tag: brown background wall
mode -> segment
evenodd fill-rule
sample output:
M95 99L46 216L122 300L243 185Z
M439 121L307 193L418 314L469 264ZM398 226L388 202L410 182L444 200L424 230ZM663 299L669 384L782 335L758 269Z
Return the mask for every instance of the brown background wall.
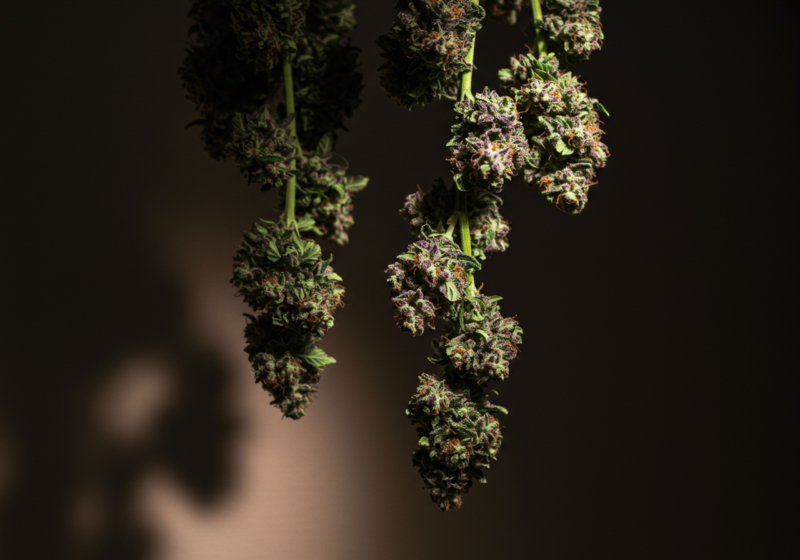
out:
M506 187L504 213L512 223L511 250L489 261L478 279L525 328L525 344L498 401L510 409L501 457L458 513L443 515L429 502L409 461L415 436L403 413L426 362L428 345L395 329L382 270L410 240L397 211L406 193L448 172L444 157L453 113L444 102L408 114L378 88L375 38L389 27L393 1L359 1L357 42L364 50L365 98L339 148L354 172L372 177L370 187L358 198L351 246L335 250L335 265L346 281L349 301L323 345L340 361L325 372L320 397L302 422L283 421L251 378L242 343L244 306L228 286L230 259L242 233L255 218L274 216L276 198L247 187L232 165L213 163L202 153L196 130L182 130L195 114L183 97L176 71L182 59L189 1L71 2L4 2L0 19L2 95L2 351L0 377L0 558L217 559L626 559L782 558L797 543L796 380L797 352L796 231L797 77L796 8L780 2L603 2L606 45L578 71L610 111L605 128L613 156L581 217L563 216L518 179ZM495 71L525 45L522 28L488 21L478 37L476 86L496 85Z

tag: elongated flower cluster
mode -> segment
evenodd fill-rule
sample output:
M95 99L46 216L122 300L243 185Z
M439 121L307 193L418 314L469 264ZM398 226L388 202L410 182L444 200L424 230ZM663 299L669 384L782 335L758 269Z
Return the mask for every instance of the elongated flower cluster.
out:
M392 290L394 304L397 310L398 325L401 329L414 335L421 335L426 327L433 328L436 317L444 313L453 312L454 304L463 301L467 296L467 282L468 274L481 268L476 259L463 253L457 244L446 236L428 235L429 227L423 234L423 238L411 244L405 253L398 256L398 261L387 268L389 275L388 281Z
M293 228L263 220L253 226L246 234L236 255L232 282L246 302L255 311L262 311L270 317L272 323L298 332L309 332L321 337L333 324L333 314L337 307L341 307L344 290L340 283L341 279L330 267L331 258L323 261L320 248L314 241L300 238Z
M233 156L238 168L247 179L249 184L258 183L262 185L262 191L266 191L274 187L284 187L294 174L290 166L292 160L297 154L289 128L289 122L293 117L276 121L271 115L268 108L264 107L252 115L235 114L233 121L233 140L226 148Z
M448 144L452 152L451 162L456 186L465 191L475 188L483 189L493 192L499 192L502 188L504 181L517 174L530 156L528 145L514 99L486 89L483 93L477 93L474 100L466 99L456 104L455 109L459 117L457 123L451 128L454 136Z
M196 44L190 45L180 73L189 99L195 103L202 118L198 122L206 151L216 159L232 158L249 183L260 184L263 191L276 188L287 209L278 223L260 220L246 233L234 259L233 286L257 315L247 315L246 350L257 381L269 392L285 416L295 419L302 417L315 392L322 368L335 361L316 345L334 322L334 311L343 305L344 287L317 242L345 245L353 222L353 196L367 185L367 178L347 175L347 163L334 153L338 131L345 130L344 122L359 104L363 77L360 69L359 50L351 45L349 36L355 27L353 0L195 0L189 16L196 22L189 31Z
M359 49L351 45L349 36L355 27L353 0L196 0L188 16L196 23L190 28L190 37L195 41L187 49L187 55L179 71L189 98L196 106L202 118L192 124L200 125L206 150L216 159L224 159L231 155L235 115L239 113L248 116L258 112L281 96L284 78L282 64L291 61L294 82L299 142L304 150L313 152L326 135L335 142L337 131L345 130L344 122L360 103L363 75L360 69ZM281 105L281 118L285 117L285 105Z
M511 24L516 23L519 15L523 8L530 6L530 0L480 0L480 4L484 7L488 16L496 19L503 20Z
M515 319L502 316L498 303L500 296L490 297L479 295L465 301L458 311L457 321L449 322L450 331L443 337L434 343L438 356L434 361L439 364L452 366L449 371L478 385L494 380L504 380L509 376L509 362L516 358L521 340L522 330Z
M347 244L349 240L348 231L354 223L353 215L353 196L367 186L368 179L362 176L347 176L347 163L339 157L339 161L331 154L322 157L315 155L302 158L297 164L296 175L297 179L296 208L298 230L308 237L320 243L328 243L342 246ZM282 190L281 203L285 203L285 194Z
M485 14L483 8L469 0L399 0L396 8L399 12L389 34L381 36L377 41L387 62L381 67L381 83L388 95L396 99L399 105L409 109L443 98L454 99L457 93L461 74L473 68L467 59L475 35Z
M566 65L572 65L589 59L592 52L600 49L604 37L600 21L601 9L599 5L599 0L546 0L546 6L548 13L545 13L541 28L546 33L549 43L553 47L560 61Z
M541 192L562 211L577 214L584 209L589 188L593 183L597 169L604 167L609 156L608 148L601 140L603 132L600 128L599 110L606 111L598 102L587 95L581 83L569 72L560 70L557 58L552 54L539 58L531 54L511 58L511 67L500 71L501 91L515 99L522 113L525 132L531 147L531 157L525 162L525 180L537 185Z
M427 374L422 374L417 392L410 400L407 415L417 427L419 447L413 455L413 463L418 469L433 501L444 511L462 506L462 495L468 491L474 478L484 483L483 469L488 468L490 460L496 459L503 438L499 422L493 414L506 411L481 399L475 402L467 389L454 390L443 380Z
M336 361L315 345L320 338L309 333L303 334L275 325L268 315L263 314L256 317L247 314L248 322L245 332L247 344L245 349L254 370L256 380L273 398L272 404L279 407L285 416L294 419L302 418L312 397L318 390L316 386L320 379L321 370L327 365Z
M240 56L260 70L268 70L281 65L287 58L291 60L297 51L295 39L304 26L309 0L232 0L234 29L238 39Z
M473 255L482 261L493 254L505 251L509 246L507 238L510 232L510 226L500 213L501 200L498 196L481 189L474 189L465 193L467 212ZM452 192L448 190L443 180L438 178L428 193L417 191L407 196L405 205L399 213L411 226L412 236L421 237L422 226L428 225L438 233L444 233L451 224L456 209L455 198Z

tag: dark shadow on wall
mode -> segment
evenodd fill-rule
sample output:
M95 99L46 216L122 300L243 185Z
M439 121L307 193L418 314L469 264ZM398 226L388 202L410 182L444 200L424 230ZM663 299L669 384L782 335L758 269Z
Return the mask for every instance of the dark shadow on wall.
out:
M59 242L82 248L63 262L50 263L50 273L30 278L27 292L51 297L52 311L41 315L19 298L8 305L15 321L0 378L1 429L10 439L12 471L7 493L0 497L0 559L111 558L121 560L147 558L159 530L138 511L137 492L144 475L157 466L170 472L199 504L210 504L225 494L232 477L229 447L238 425L229 408L229 376L220 357L191 333L182 301L184 294L159 268L129 221L111 213L86 211L86 215L69 217L83 222L83 227L61 234ZM110 226L117 228L113 237L96 236ZM54 213L47 223L57 231L59 219Z

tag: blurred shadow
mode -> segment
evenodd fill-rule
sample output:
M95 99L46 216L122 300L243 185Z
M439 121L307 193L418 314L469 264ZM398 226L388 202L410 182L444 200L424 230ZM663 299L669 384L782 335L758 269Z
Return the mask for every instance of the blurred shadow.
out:
M222 497L232 478L229 446L238 428L228 400L230 380L220 356L191 333L179 289L145 255L135 237L115 239L117 253L101 262L106 272L134 271L134 275L110 274L119 293L127 294L105 318L93 316L104 289L85 285L73 292L70 302L46 324L31 313L24 316L17 332L28 333L4 362L7 368L0 377L0 432L6 432L10 454L4 450L5 492L0 487L0 559L112 558L118 560L149 558L159 530L142 517L136 495L145 474L157 467L172 473L198 503L208 505Z

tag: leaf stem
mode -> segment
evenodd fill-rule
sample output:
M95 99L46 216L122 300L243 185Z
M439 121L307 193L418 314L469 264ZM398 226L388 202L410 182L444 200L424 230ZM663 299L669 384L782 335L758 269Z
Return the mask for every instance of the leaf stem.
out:
M547 54L547 45L543 30L540 28L543 21L543 15L540 0L532 0L533 16L533 21L536 34L537 44L537 51L540 59Z
M470 67L470 69L462 75L461 91L459 100L462 101L466 98L474 101L474 97L471 90L472 88L472 76L473 72L472 68L474 59L475 45L477 33L476 31L471 43L469 52L467 53L466 62ZM471 0L473 4L477 5L479 4L479 0Z
M297 117L295 108L294 89L291 64L287 58L283 65L287 117L291 119L289 126L290 130L296 150L296 157L291 160L290 167L293 172L288 184L286 194L285 218L287 227L295 224L296 187L296 159L302 156L302 148L299 142L297 131Z

